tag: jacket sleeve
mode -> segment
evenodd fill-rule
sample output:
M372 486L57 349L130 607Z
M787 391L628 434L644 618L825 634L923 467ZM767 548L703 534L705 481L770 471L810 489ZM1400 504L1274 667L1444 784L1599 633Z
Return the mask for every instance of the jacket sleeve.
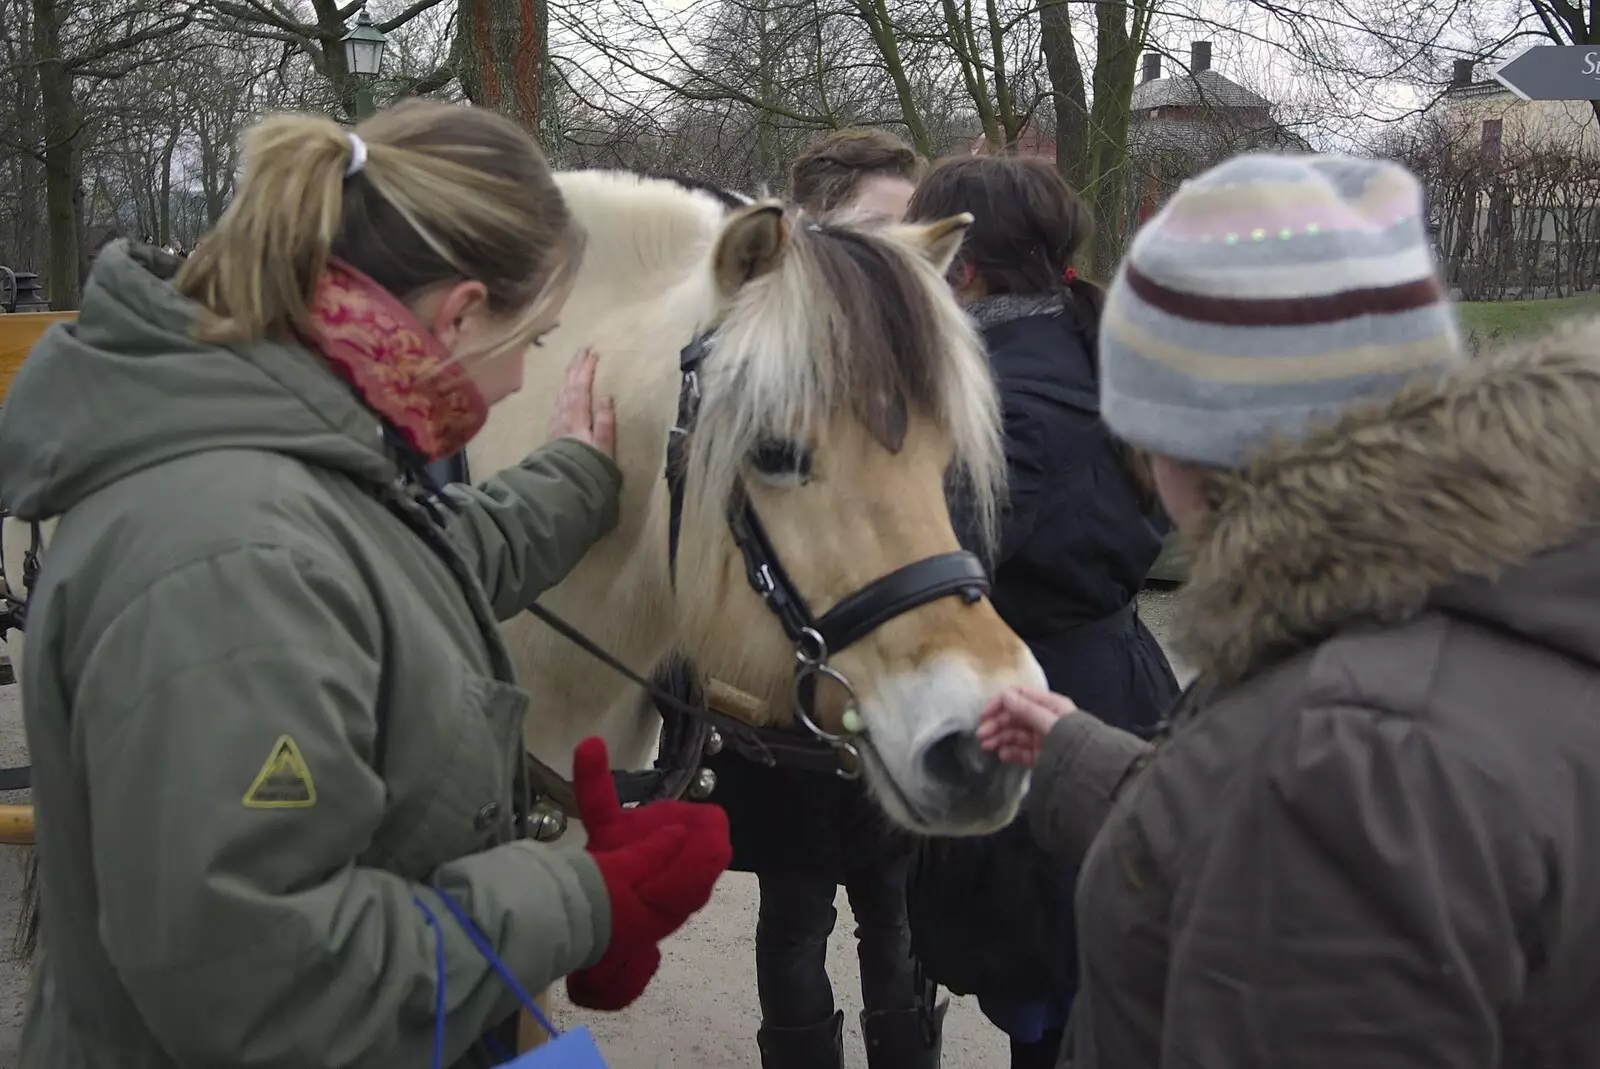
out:
M1132 734L1104 723L1086 713L1073 713L1059 719L1046 737L1032 776L1032 783L1026 805L1031 830L1039 844L1065 864L1080 864L1115 802L1116 792L1140 757L1150 751L1150 745Z
M1425 726L1365 709L1330 708L1302 712L1277 729L1264 755L1242 771L1205 822L1216 829L1206 845L1179 863L1174 894L1162 1066L1227 1066L1231 1069L1297 1069L1335 1065L1379 1069L1491 1069L1503 1063L1498 1011L1520 1000L1527 967L1516 930L1517 903L1538 901L1543 868L1533 844L1493 831L1505 819L1493 812L1504 791Z
M622 473L611 459L575 439L557 439L532 452L518 465L495 474L473 486L453 484L446 489L457 507L451 531L476 568L498 618L505 620L523 611L548 589L558 584L617 522Z
M382 1067L429 1064L433 1044L437 943L414 899L422 888L401 876L361 864L386 813L386 785L371 766L382 660L376 611L344 568L273 547L245 547L186 565L148 586L98 637L75 682L74 729L89 798L101 940L119 977L148 1026L179 1066ZM610 936L609 898L588 855L518 841L443 864L429 878L458 899L531 991L598 960ZM441 914L448 985L446 1062L455 1061L484 1030L511 1015L517 1003L451 918ZM254 785L286 738L304 761L311 804L263 806ZM414 812L417 834L443 834Z

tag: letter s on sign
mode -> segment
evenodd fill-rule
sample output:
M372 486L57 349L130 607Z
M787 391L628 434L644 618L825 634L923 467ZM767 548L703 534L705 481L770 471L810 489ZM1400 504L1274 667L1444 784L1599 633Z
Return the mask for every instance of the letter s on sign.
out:
M1600 72L1600 65L1597 65L1597 58L1600 54L1592 51L1585 53L1583 64L1582 73L1593 76Z

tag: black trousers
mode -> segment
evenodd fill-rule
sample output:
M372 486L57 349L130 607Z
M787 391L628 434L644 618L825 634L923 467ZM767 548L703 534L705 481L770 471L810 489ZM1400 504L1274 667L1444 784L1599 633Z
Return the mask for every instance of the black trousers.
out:
M833 872L787 869L759 875L760 902L756 946L758 992L764 1026L779 1028L805 1028L831 1018L836 1008L826 968L827 943L837 920L834 904L837 890ZM904 893L910 857L897 851L892 857L844 872L844 886L857 923L856 931L864 1007L868 1013L919 1008L921 993L912 957Z

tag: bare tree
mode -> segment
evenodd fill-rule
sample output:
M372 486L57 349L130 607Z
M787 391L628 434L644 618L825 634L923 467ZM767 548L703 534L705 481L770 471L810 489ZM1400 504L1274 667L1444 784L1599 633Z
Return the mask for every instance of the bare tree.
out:
M76 0L31 0L30 46L19 62L35 71L30 75L12 74L20 82L36 78L39 104L37 138L11 147L34 156L42 163L48 243L45 284L53 304L61 309L77 307L82 260L81 235L81 156L87 117L80 95L97 84L119 79L156 61L158 44L164 46L164 58L171 58L171 41L181 38L195 19L195 5L154 0L141 0L110 6Z
M311 0L300 6L281 0L191 0L199 6L208 25L226 34L274 42L304 54L333 89L341 111L347 116L355 116L358 81L348 67L340 41L348 29L347 23L366 5L366 0ZM404 5L385 17L374 17L377 27L387 35L402 29L440 5L445 0L404 0ZM401 93L431 93L443 88L457 75L454 67L446 61L407 79L395 89ZM301 14L308 7L312 18L308 19Z

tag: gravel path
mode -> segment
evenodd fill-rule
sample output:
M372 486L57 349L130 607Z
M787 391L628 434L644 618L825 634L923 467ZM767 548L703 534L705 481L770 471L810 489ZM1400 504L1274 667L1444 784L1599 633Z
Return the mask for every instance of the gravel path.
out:
M662 970L646 995L624 1014L579 1014L557 998L557 1026L586 1023L594 1033L612 1069L747 1069L758 1061L753 1037L758 1021L753 956L757 895L754 877L731 873L721 881L712 904L665 946ZM13 1069L27 991L27 963L10 959L9 948L21 897L24 850L0 847L0 947L8 952L0 956L0 1069ZM943 1064L948 1069L1004 1069L1009 1064L1006 1039L981 1016L973 999L953 999L947 1022ZM846 1065L851 1069L865 1069L857 1019L861 1008L849 907L841 891L838 903L839 919L830 945L829 968L837 999L847 1018ZM0 766L11 766L27 759L16 686L0 687ZM1164 633L1171 611L1173 594L1148 592L1140 610L1158 637ZM25 792L20 798L0 794L0 803L26 802Z

